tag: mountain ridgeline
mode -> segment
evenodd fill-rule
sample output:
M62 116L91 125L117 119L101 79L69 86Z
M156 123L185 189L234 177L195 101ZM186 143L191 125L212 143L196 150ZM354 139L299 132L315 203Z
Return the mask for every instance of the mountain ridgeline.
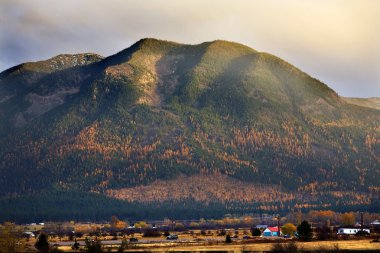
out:
M272 55L260 52L240 44L224 41L207 42L197 45L187 45L153 39L142 39L130 47L112 56L104 58L95 54L61 55L45 61L19 65L0 74L0 204L5 207L0 212L0 219L30 220L35 219L100 219L115 215L122 217L145 218L181 217L186 218L209 217L232 213L250 213L254 212L277 213L309 209L358 210L378 211L380 190L380 110L353 104L335 93L331 88L286 62Z

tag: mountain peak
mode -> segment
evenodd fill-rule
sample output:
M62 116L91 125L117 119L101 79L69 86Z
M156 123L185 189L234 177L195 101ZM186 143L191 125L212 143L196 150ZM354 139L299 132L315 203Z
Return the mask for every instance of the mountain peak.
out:
M287 62L271 54L259 52L245 45L225 40L216 40L194 45L187 45L169 41L150 38L145 38L136 42L130 47L104 59L99 65L108 74L118 77L124 76L140 86L144 98L139 100L150 105L156 105L168 99L174 94L181 94L182 100L197 104L209 104L211 100L205 100L206 93L218 87L219 79L229 80L229 86L234 85L235 91L240 89L251 90L248 94L249 101L253 101L251 96L255 93L253 97L257 97L260 92L261 101L285 102L290 105L292 100L297 99L298 104L305 104L304 108L315 110L315 106L307 106L305 105L320 98L322 102L328 98L338 97L328 86L311 77ZM246 76L246 84L241 83L242 76Z
M232 49L239 50L244 50L248 52L254 53L258 52L258 51L250 47L240 43L224 40L213 40L215 41L207 42L213 47L218 47L221 49L225 49L234 50Z
M157 39L153 38L143 38L131 46L134 47L138 47L140 51L141 50L142 50L146 53L161 53L177 47L183 45L178 43L170 41Z

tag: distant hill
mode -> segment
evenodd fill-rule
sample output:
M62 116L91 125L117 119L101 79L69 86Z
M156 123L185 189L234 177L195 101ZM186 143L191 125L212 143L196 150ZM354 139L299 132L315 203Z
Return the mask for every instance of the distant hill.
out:
M210 217L231 213L238 214L256 212L274 213L313 209L354 210L379 210L380 172L380 111L351 104L326 85L276 56L260 52L240 44L220 40L194 45L187 45L153 39L142 39L123 51L105 58L94 54L63 55L44 61L20 65L0 73L0 191L1 219L29 220L38 219L105 219L112 215L129 218L198 217Z
M348 103L353 104L361 106L375 109L380 110L380 98L342 98Z

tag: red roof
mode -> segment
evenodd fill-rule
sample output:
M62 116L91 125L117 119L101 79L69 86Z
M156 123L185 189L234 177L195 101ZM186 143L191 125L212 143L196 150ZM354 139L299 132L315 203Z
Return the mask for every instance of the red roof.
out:
M268 229L272 232L278 232L278 227L268 227Z

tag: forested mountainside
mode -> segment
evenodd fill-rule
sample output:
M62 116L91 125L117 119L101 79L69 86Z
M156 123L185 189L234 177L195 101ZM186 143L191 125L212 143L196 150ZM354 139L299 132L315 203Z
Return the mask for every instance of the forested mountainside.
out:
M206 42L198 45L187 45L153 39L142 39L129 48L106 58L93 54L61 55L45 61L20 65L0 73L0 190L2 194L0 204L8 207L0 211L1 219L64 218L83 218L88 214L99 219L108 215L135 216L143 214L163 217L181 215L188 217L210 214L261 212L284 212L298 209L369 210L379 207L380 175L380 110L350 104L326 85L279 58L233 42L221 41ZM32 206L33 212L24 209L27 202ZM189 211L176 213L175 208ZM154 212L148 212L147 207L154 207Z

